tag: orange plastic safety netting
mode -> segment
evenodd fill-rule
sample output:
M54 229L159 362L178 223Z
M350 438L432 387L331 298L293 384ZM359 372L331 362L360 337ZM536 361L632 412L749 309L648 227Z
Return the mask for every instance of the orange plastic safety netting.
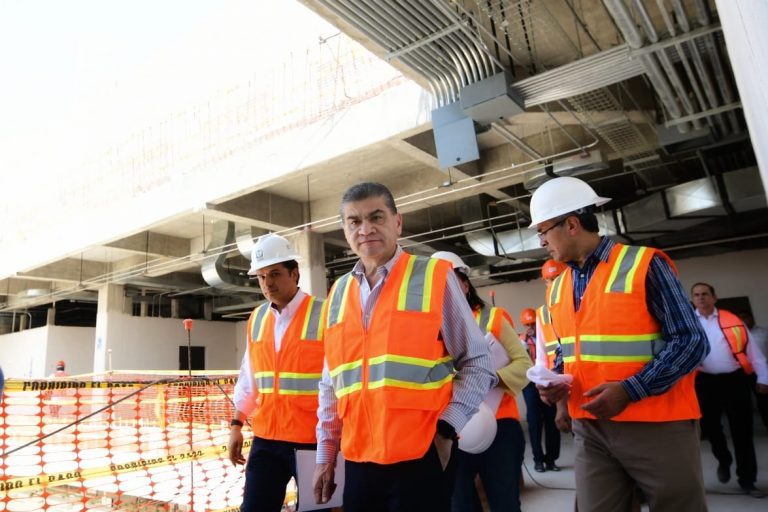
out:
M227 458L227 445L233 408L230 398L236 377L227 373L187 376L149 374L136 375L116 373L79 378L7 381L0 413L0 511L91 511L136 510L208 511L239 510L244 482L242 468L234 468ZM243 437L251 439L246 426Z

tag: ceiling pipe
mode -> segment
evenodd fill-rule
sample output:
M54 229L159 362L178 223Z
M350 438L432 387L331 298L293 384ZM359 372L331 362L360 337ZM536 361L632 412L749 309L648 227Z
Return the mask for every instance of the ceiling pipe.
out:
M671 117L675 119L682 117L682 113L675 94L660 67L655 54L642 54L640 59L652 84L662 103ZM640 49L643 45L643 39L623 0L603 0L605 6L628 45L635 49ZM681 124L678 129L682 132L686 132L690 127L686 124Z
M708 52L712 58L713 72L725 104L730 104L735 102L735 96L728 80L726 77L725 68L718 53L713 34L709 34L704 37L705 44ZM708 9L702 0L694 0L694 5L696 10L699 23L703 26L708 26L711 22ZM733 131L738 132L742 130L735 112L729 112L728 117Z
M710 109L717 108L720 104L715 86L707 70L695 39L687 42L693 59L694 65L701 80L704 91L708 100ZM671 0L674 11L679 24L683 32L690 32L692 29L685 8L680 0ZM725 135L729 132L722 115L715 117L721 136Z
M688 96L685 88L675 67L666 51L661 49L656 54L677 95L684 109L688 115L692 115L696 111ZM639 17L645 33L651 43L656 43L660 41L657 32L648 12L642 0L632 0ZM693 123L694 128L698 129L702 128L702 124L700 120L696 119ZM685 59L682 55L680 59Z

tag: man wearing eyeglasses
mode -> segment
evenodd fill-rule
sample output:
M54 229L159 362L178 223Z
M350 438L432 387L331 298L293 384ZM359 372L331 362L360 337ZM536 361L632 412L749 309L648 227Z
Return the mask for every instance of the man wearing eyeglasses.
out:
M544 183L531 198L531 227L537 229L542 245L553 259L569 266L547 289L546 302L555 332L560 337L565 373L573 375L573 383L538 388L543 399L553 404L566 396L576 444L575 469L577 506L580 511L611 512L631 510L634 485L642 489L653 512L706 511L700 455L698 418L700 414L694 388L693 372L709 351L705 336L677 276L674 264L664 252L650 247L626 246L600 236L595 209L611 200L598 196L586 182L572 177L559 177Z

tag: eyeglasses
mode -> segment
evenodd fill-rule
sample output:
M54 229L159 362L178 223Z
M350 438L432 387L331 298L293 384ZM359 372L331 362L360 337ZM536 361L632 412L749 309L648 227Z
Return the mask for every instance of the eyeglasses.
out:
M567 219L568 218L564 218L554 224L545 230L537 233L538 236L540 240L544 240L546 237L547 233L559 226L563 225Z

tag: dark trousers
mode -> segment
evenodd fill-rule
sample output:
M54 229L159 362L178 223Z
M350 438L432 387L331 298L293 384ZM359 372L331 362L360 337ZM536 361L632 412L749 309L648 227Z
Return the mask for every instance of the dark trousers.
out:
M497 419L497 433L491 446L482 454L471 454L458 450L456 454L456 479L452 502L452 512L481 512L482 508L475 485L475 476L479 475L484 487L490 508L492 512L520 512L519 482L525 446L524 436L519 422L515 419Z
M302 449L313 450L317 447L313 444L304 444L272 440L254 437L252 443L245 469L245 481L243 501L240 510L244 512L280 512L285 499L286 487L291 477L296 477L295 449Z
M456 443L454 443L451 458L445 470L443 470L434 443L430 443L430 447L424 456L418 459L390 464L379 464L367 462L355 462L347 460L345 464L345 485L343 498L344 512L449 512L453 483L455 477Z
M534 461L550 464L555 462L559 458L560 446L560 433L555 424L556 406L546 404L542 401L534 383L530 383L522 390L526 404L528 428L530 440ZM542 450L542 430L545 437L545 451Z
M710 374L699 372L696 378L696 391L702 413L701 424L702 433L707 437L711 445L713 454L720 464L730 465L733 458L728 448L721 421L721 417L724 412L728 420L735 454L738 483L743 487L752 486L756 480L757 466L753 438L753 426L750 378L740 369L732 373L724 374Z
M757 378L754 373L751 377L751 385L754 392L758 412L765 428L768 430L768 395L757 393L756 386Z

